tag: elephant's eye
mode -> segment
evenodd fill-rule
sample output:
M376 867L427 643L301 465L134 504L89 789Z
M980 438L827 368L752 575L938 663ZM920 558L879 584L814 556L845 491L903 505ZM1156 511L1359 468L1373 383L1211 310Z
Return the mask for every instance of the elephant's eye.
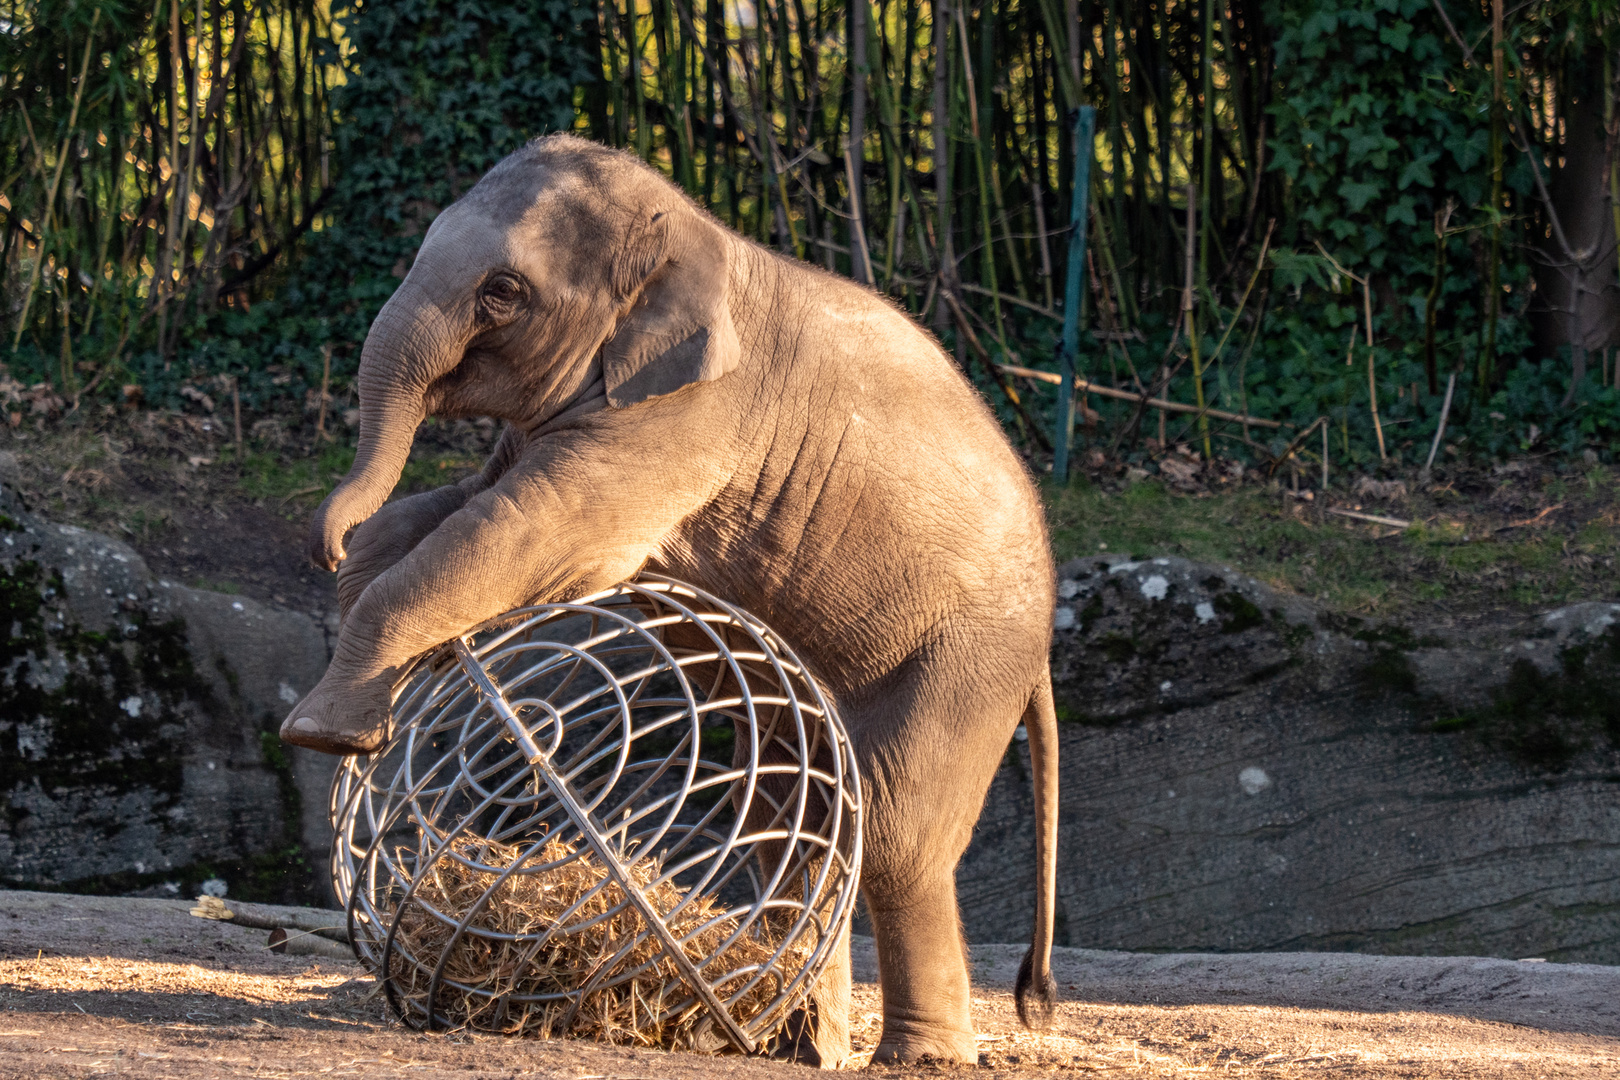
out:
M483 293L486 299L500 305L509 305L519 300L523 294L523 287L516 279L508 275L497 275L484 284Z

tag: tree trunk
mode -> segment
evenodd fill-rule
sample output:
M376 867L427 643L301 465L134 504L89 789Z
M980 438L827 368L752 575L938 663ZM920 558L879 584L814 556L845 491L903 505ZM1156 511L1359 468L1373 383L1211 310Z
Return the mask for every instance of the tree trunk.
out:
M1615 274L1616 229L1610 212L1602 96L1605 90L1599 77L1603 67L1601 56L1593 53L1583 65L1581 84L1571 95L1562 164L1553 175L1551 197L1569 244L1580 262L1574 267L1554 237L1542 242L1545 264L1536 270L1537 301L1533 309L1537 345L1547 355L1561 346L1574 344L1577 363L1588 352L1620 344L1620 287Z

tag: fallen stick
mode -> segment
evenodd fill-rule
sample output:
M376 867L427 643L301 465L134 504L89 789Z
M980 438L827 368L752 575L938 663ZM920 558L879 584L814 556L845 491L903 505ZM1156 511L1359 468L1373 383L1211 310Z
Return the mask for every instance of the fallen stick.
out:
M1404 530L1411 527L1411 521L1375 515L1337 508L1328 508L1327 513L1376 524L1384 525Z
M1296 436L1280 455L1274 458L1268 467L1266 475L1269 480L1283 462L1291 458L1318 426L1325 427L1328 419L1325 415L1320 417Z
M285 928L278 927L270 931L266 947L272 952L281 955L314 955L353 962L355 958L350 946L332 941L313 930L296 931L291 933Z
M1442 441L1452 400L1456 377L1456 373L1454 369L1448 377L1447 388L1434 439L1427 460L1420 473L1419 483L1426 485L1429 481L1433 463Z
M196 906L189 911L193 916L219 921L229 921L244 927L272 931L280 930L317 935L330 941L347 945L349 940L345 926L318 926L308 925L254 911L240 905L232 908L219 898L208 896L197 897ZM333 917L339 919L343 918L342 913L334 912Z
M1562 508L1567 504L1559 503L1544 509L1535 516L1520 521L1512 522L1492 531L1491 535L1510 529L1534 525L1539 523L1549 514Z
M1288 425L1277 421L1258 418L1212 409L1201 409L1197 406L1163 400L1132 392L1102 386L1076 376L1074 383L1076 391L1127 401L1144 403L1149 407L1171 412L1201 414L1218 419L1245 423L1277 429ZM1015 365L999 364L998 369L1005 374L1030 378L1054 384L1061 384L1061 377L1057 374Z

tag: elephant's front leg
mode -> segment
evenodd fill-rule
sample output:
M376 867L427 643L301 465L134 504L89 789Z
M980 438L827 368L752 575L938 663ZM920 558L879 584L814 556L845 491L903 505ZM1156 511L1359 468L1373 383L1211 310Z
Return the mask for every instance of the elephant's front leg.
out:
M519 428L509 425L481 471L454 484L389 502L355 529L345 545L346 556L336 572L340 616L344 619L373 580L397 562L471 498L496 483L522 451L523 436Z
M496 485L471 499L366 586L343 622L334 658L321 682L294 708L280 729L283 740L333 754L370 753L388 739L392 687L406 667L419 655L493 617L524 604L569 598L606 588L634 574L667 531L689 511L690 491L626 491L611 475L594 478L577 469L570 484L547 479L542 467L515 468Z

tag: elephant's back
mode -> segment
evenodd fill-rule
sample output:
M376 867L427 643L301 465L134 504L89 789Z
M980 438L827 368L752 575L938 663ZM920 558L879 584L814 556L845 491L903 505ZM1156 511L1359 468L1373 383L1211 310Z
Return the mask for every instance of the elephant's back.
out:
M1027 470L983 400L928 333L873 293L837 281L808 304L795 345L767 396L769 416L749 430L747 465L709 511L690 522L665 552L666 566L712 579L780 629L837 682L858 683L880 677L923 648L951 648L948 637L979 651L988 643L1007 661L1035 672L1045 662L1055 583L1042 506Z
M915 539L931 545L946 542L999 579L1049 565L1049 547L1040 497L1028 469L983 397L932 335L884 299L854 288L853 306L865 307L860 334L828 337L825 367L817 374L822 386L839 386L863 444L857 465L866 483L881 492L882 505L903 508L921 518Z

